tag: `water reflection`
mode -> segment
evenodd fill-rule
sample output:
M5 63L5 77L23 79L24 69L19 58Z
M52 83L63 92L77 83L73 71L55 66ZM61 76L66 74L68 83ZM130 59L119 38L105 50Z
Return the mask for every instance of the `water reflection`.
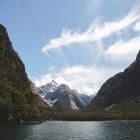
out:
M41 124L29 125L11 125L13 124L5 125L1 125L0 128L0 140L139 140L140 138L140 123L139 121L119 122L64 122L58 121L60 122L54 121L48 121L50 122L45 122Z

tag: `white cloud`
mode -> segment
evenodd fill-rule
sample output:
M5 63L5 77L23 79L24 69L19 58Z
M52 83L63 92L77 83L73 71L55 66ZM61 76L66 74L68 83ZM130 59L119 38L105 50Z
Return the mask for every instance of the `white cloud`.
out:
M120 70L108 69L99 69L92 67L76 66L72 66L74 67L69 67L65 68L58 72L52 72L48 74L42 76L38 79L34 79L33 81L35 82L36 86L40 86L45 84L53 79L57 82L59 83L63 83L68 85L72 88L77 90L82 93L89 94L89 95L97 93L98 90L102 83L106 80L111 76L118 72Z
M138 37L134 37L127 41L121 40L112 45L113 46L107 47L109 48L105 51L105 55L113 60L118 61L123 61L127 60L128 61L129 59L134 60L134 59L140 48L140 36L136 36Z
M140 20L137 22L136 22L133 28L134 31L139 32L140 32Z
M85 32L81 33L77 32L73 32L70 30L63 30L60 37L53 39L50 40L46 46L42 48L42 51L45 53L47 53L47 51L55 48L59 48L63 46L69 45L75 43L80 43L91 42L96 40L100 40L101 39L109 36L113 34L114 33L126 28L134 23L139 19L140 19L140 15L138 11L138 10L134 9L136 10L132 10L128 15L121 19L117 19L117 20L111 22L107 22L103 25L102 26L94 23L92 24L91 25Z

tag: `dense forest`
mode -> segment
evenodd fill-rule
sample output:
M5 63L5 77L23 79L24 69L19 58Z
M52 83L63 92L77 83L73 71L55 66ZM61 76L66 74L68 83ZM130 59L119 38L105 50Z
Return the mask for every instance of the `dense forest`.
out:
M24 65L17 53L14 50L8 36L6 29L1 24L0 27L0 122L15 121L25 120L23 121L32 120L42 120L45 110L44 106L42 102L35 91L34 90L31 85L31 83L26 74Z

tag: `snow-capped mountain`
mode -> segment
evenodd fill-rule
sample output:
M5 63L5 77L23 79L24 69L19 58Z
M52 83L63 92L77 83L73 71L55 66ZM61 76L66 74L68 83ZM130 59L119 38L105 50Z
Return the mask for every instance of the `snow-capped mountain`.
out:
M53 92L56 90L59 85L60 84L56 83L53 79L51 82L46 84L46 85L39 87L38 90L39 94L43 97L45 97L46 93Z
M75 110L79 110L85 106L86 106L90 103L91 99L91 97L87 95L78 93L76 90L69 89L71 88L65 84L59 84L53 80L49 83L48 83L45 85L38 88L38 92L39 94L42 98L48 105L51 108L55 111L60 112L66 112Z

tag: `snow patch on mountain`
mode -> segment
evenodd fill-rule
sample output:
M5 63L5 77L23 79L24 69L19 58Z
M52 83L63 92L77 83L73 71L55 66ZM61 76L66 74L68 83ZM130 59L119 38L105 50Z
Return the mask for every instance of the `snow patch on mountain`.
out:
M79 108L73 100L73 96L71 95L69 95L70 99L70 105L73 110L79 110Z
M79 110L85 106L86 106L90 103L91 97L87 95L78 93L76 90L70 89L70 87L68 85L64 84L59 84L53 80L51 82L46 84L47 85L41 86L42 87L38 88L38 92L41 97L50 108L54 108L53 109L58 111L59 110L64 111L69 110Z

